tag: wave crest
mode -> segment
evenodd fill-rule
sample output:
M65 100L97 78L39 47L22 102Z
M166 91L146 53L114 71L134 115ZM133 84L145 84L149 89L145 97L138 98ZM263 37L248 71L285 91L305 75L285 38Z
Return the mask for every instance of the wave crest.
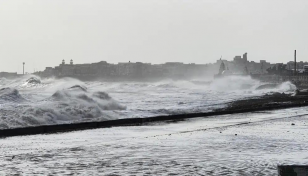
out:
M21 102L25 100L20 94L18 90L17 89L7 88L4 88L0 89L0 100L6 102Z

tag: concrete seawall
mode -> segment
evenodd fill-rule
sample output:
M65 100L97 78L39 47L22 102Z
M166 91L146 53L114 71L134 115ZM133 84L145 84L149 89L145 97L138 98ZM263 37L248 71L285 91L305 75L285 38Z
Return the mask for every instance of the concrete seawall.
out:
M222 115L234 114L251 112L272 110L289 108L298 107L308 106L308 101L307 103L280 105L273 107L252 108L236 110L217 111L213 112L199 113L172 115L160 116L144 118L139 118L121 119L105 121L93 122L89 122L66 124L49 125L41 126L26 127L20 128L4 129L0 130L0 137L6 137L28 135L45 134L63 132L100 128L104 128L124 126L128 126L145 125L152 122L160 122L175 121L182 120L190 118L203 117L208 117Z
M279 165L278 168L278 176L294 176L292 175L301 176L307 176L308 174L308 165Z

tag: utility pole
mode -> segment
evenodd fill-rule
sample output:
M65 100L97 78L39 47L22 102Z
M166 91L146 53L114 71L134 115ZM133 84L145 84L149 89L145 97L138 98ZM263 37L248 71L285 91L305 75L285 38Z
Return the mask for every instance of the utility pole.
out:
M295 49L294 56L294 74L295 76L297 72L297 68L296 55L296 51Z
M24 61L23 64L23 75L26 73L24 72L25 70L24 71L25 63Z

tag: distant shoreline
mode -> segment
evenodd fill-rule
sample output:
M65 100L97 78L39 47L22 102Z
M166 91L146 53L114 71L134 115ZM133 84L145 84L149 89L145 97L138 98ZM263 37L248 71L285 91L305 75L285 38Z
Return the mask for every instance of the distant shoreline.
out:
M276 93L272 95L264 95L264 96L230 102L227 107L215 110L211 112L199 113L193 113L173 115L168 115L151 117L139 118L134 118L111 120L106 121L88 122L65 124L48 125L6 129L0 129L0 137L7 137L28 135L47 134L63 132L101 128L105 128L127 126L132 126L147 125L154 122L166 122L179 121L191 118L204 117L210 117L214 116L236 114L253 112L262 111L266 111L282 109L301 107L308 106L308 95L293 96L285 94Z

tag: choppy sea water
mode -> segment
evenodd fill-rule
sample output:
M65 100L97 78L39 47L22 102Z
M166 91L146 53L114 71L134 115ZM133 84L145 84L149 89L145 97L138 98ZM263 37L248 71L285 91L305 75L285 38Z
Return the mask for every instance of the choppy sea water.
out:
M123 127L89 130L46 135L24 136L1 139L0 162L0 174L13 175L95 175L277 175L277 164L308 164L308 112L306 108L289 109L266 112L219 116L208 118L196 118L174 123L162 123L150 124L145 126Z
M296 87L290 83L286 82L274 88L268 89L257 89L263 84L248 77L233 76L213 81L210 84L203 81L178 81L166 80L158 82L115 82L93 81L83 82L72 78L52 79L43 79L31 75L27 75L17 79L10 79L0 78L0 129L8 128L54 124L71 123L85 121L98 121L123 118L144 117L172 114L203 112L209 111L226 106L226 103L235 100L257 96L268 93L279 92L292 93Z

